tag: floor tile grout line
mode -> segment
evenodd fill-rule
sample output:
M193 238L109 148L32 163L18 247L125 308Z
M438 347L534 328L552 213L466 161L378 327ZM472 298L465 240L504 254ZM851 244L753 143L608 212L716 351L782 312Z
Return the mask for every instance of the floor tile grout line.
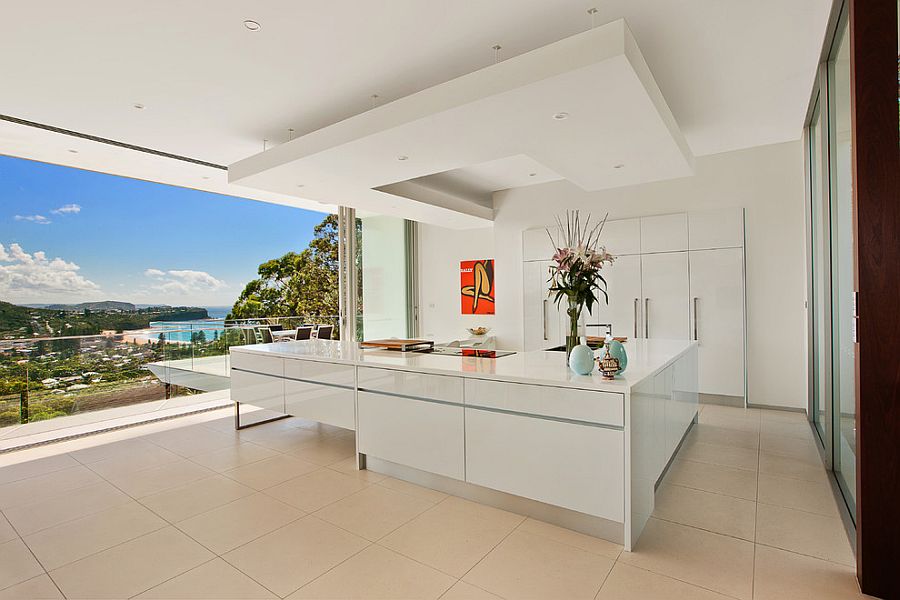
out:
M670 574L662 573L652 570L648 568L630 563L626 561L621 561L623 565L634 568L690 586L717 594L728 598L732 598L735 600L748 600L717 590L692 582L676 577ZM617 565L620 561L616 561Z
M754 545L777 550L798 556L809 558L846 568L855 569L855 563L843 563L819 556L777 546L772 544L758 542Z
M668 523L687 527L701 531L732 539L739 541L755 544L755 540L745 538L735 535L729 533L725 533L696 525L685 523L657 515L651 515L651 518Z
M39 558L21 535L16 527L10 522L9 524L18 537L18 539L31 555L63 597L67 597L62 591L60 587ZM17 585L34 578L28 578L13 585ZM40 575L34 576L39 577Z
M757 451L757 467L756 490L756 500L754 510L753 552L751 574L751 598L755 598L756 592L755 588L756 580L756 557L758 544L757 543L758 536L759 510L760 471L762 448L762 433L760 430L759 437L759 447Z
M352 554L320 574L284 596L277 596L280 598L285 598L298 592L298 591L320 579L332 571L376 544L365 538L362 538L368 543L358 551Z

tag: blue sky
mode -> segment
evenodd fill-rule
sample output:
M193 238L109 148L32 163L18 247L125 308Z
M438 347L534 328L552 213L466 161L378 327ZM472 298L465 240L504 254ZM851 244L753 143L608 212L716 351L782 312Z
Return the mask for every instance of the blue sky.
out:
M313 227L326 216L322 213L42 163L0 156L0 299L16 303L46 303L109 300L178 305L231 306L246 282L255 277L258 264L292 250L299 251L308 246Z

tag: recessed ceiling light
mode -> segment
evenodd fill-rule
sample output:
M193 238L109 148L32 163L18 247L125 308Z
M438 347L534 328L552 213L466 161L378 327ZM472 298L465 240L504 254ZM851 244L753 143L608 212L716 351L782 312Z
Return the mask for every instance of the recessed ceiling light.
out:
M302 188L306 186L303 184L297 184L297 186L295 187Z
M75 154L79 153L79 150L75 149L68 149L68 152Z
M534 177L538 174L536 173L529 173L529 177Z
M409 157L405 155L401 155L397 157L397 160L401 161L405 161L408 160Z
M204 180L208 180L211 178L208 176L202 176L202 179Z
M260 30L261 26L257 21L247 19L243 23L246 28L251 31L256 31Z
M568 118L569 117L569 113L565 112L559 112L553 115L553 119L558 120L564 120Z
M134 108L140 110L142 110L146 107L142 104L140 103L136 103L132 105Z
M625 165L621 163L614 165L614 168L617 169L621 169L625 167Z

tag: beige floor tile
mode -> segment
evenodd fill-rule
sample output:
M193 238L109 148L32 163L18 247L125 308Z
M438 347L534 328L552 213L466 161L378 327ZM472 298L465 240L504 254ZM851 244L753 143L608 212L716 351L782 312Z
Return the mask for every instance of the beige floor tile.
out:
M420 498L379 486L373 485L321 509L314 514L320 518L372 541L376 541L431 507L432 503Z
M193 425L191 426L154 434L145 438L149 441L183 457L192 457L197 455L235 446L241 443L239 436L235 433L230 434L211 430L201 425Z
M462 579L467 582L505 598L593 599L615 562L608 558L542 537L516 530L511 534L470 571Z
M683 459L754 471L758 470L758 450L740 447L715 445L698 442L694 438L686 441L678 453L678 458Z
M55 526L24 537L25 541L47 570L51 570L114 546L123 542L162 528L168 525L165 521L140 504L132 502Z
M318 470L295 478L267 489L265 493L298 508L307 512L313 512L325 506L348 496L368 486L368 484L348 475L329 469L323 468Z
M54 570L50 574L66 597L72 599L128 598L143 592L214 558L212 553L173 527L167 527Z
M615 560L623 550L623 546L609 541L553 525L528 517L518 528L518 530L543 537Z
M263 494L259 493L239 499L228 504L182 521L177 524L180 529L209 549L219 554L229 551L287 524L303 515L301 511Z
M255 462L224 472L223 474L243 484L258 490L266 489L288 480L319 469L319 465L290 456L280 454L274 457Z
M384 546L455 577L461 577L498 544L524 520L522 516L455 497L449 497L383 538L379 543Z
M750 542L652 518L648 521L633 553L623 552L618 561L737 598L750 599L752 594L754 544Z
M762 421L773 421L793 423L808 423L807 415L805 411L801 412L797 411L780 410L762 409L760 413Z
M596 598L600 600L727 600L728 597L666 576L618 562L614 567Z
M795 458L772 454L765 452L760 452L759 474L767 474L816 482L827 483L827 474L821 462L817 464Z
M110 477L109 481L134 498L141 498L211 476L214 472L186 459L181 459L160 466Z
M43 574L0 591L0 599L7 600L48 600L63 599L63 595L47 574Z
M179 455L158 446L150 445L133 451L108 457L90 464L89 468L105 478L108 478L131 473L160 466L167 463L183 460Z
M691 430L686 439L687 444L697 442L722 446L740 447L750 449L757 449L759 442L759 434L756 432L741 431L712 425L700 424L696 424Z
M436 599L455 583L454 578L377 545L372 545L291 595L289 599L358 599L373 600Z
M808 422L766 420L761 422L760 432L763 434L801 439L815 441L814 434L812 428Z
M193 456L191 460L203 466L218 472L230 470L278 455L278 452L252 443L242 443L237 445Z
M762 544L851 566L856 563L841 520L837 517L829 517L782 507L760 504L758 508L756 541Z
M67 454L61 454L17 463L0 468L0 484L7 483L36 476L43 475L79 465L77 461Z
M20 538L0 544L0 589L8 587L30 579L44 573L44 570Z
M77 466L46 474L0 485L0 510L23 504L29 504L37 498L44 499L64 494L73 490L103 481L101 477L89 469L83 466Z
M356 465L356 456L351 457L328 466L328 468L333 469L368 483L375 483L386 478L388 476L367 469L359 470Z
M17 538L18 534L7 519L7 518L0 514L0 543L6 542Z
M170 522L178 522L200 514L242 498L257 493L253 489L221 475L216 475L148 496L141 498L140 502Z
M154 448L154 445L138 437L134 431L128 432L122 431L117 433L119 437L123 437L127 439L118 439L114 441L104 441L108 435L90 436L84 440L87 445L82 448L71 451L69 455L82 464L90 464L111 457L135 453L142 449Z
M710 425L720 428L745 432L758 433L760 429L760 420L758 414L751 417L735 414L726 415L712 414L701 412L699 423L705 425Z
M783 436L775 434L766 433L760 435L760 451L772 454L792 457L809 463L815 465L822 464L822 460L818 450L817 443L811 439L802 439L794 437Z
M758 502L795 509L835 517L839 516L838 508L830 484L823 482L813 482L764 474L760 474Z
M310 443L325 439L320 434L304 429L293 427L284 426L277 429L271 429L256 433L253 429L242 431L240 437L242 441L248 441L278 452L289 452L297 450Z
M465 582L460 580L441 596L439 600L503 600L498 596Z
M230 552L222 557L230 563L281 597L288 595L365 548L370 542L312 516L307 516Z
M756 503L752 501L710 492L663 483L657 491L653 516L663 520L670 521L725 535L741 538L750 541L754 541L756 513Z
M749 500L755 500L757 493L757 473L752 471L686 460L676 460L671 466L665 478L666 483L674 484Z
M52 496L48 498L35 498L33 502L12 507L5 510L7 517L17 530L23 536L82 517L132 502L130 497L106 481L99 482L70 491L62 495Z
M221 559L217 558L163 583L136 597L141 599L168 600L256 600L276 598L274 594Z
M354 431L339 427L313 421L298 419L294 419L291 424L297 427L315 432L322 437L349 436L355 435Z
M755 599L762 600L845 600L859 598L870 598L860 592L853 568L765 546L758 546L756 553L755 582Z
M377 482L377 484L405 494L414 496L432 503L438 503L449 496L442 492L414 484L403 480L390 477L387 477Z
M740 419L750 421L759 421L762 410L755 408L748 408L728 406L712 404L701 404L701 417L716 417L734 419Z
M312 441L302 446L288 451L291 454L304 460L323 466L327 466L354 456L356 452L355 439L347 436L334 436Z

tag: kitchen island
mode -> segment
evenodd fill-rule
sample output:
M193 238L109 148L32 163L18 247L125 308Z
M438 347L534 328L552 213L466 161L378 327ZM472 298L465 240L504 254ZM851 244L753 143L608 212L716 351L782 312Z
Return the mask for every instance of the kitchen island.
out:
M630 550L653 509L655 488L697 415L697 343L686 341L645 339L628 342L628 370L610 382L598 375L577 376L566 367L564 352L527 352L492 358L364 349L347 342L316 340L244 346L231 348L231 389L238 413L242 404L355 430L359 466L485 503L491 504L624 544Z

